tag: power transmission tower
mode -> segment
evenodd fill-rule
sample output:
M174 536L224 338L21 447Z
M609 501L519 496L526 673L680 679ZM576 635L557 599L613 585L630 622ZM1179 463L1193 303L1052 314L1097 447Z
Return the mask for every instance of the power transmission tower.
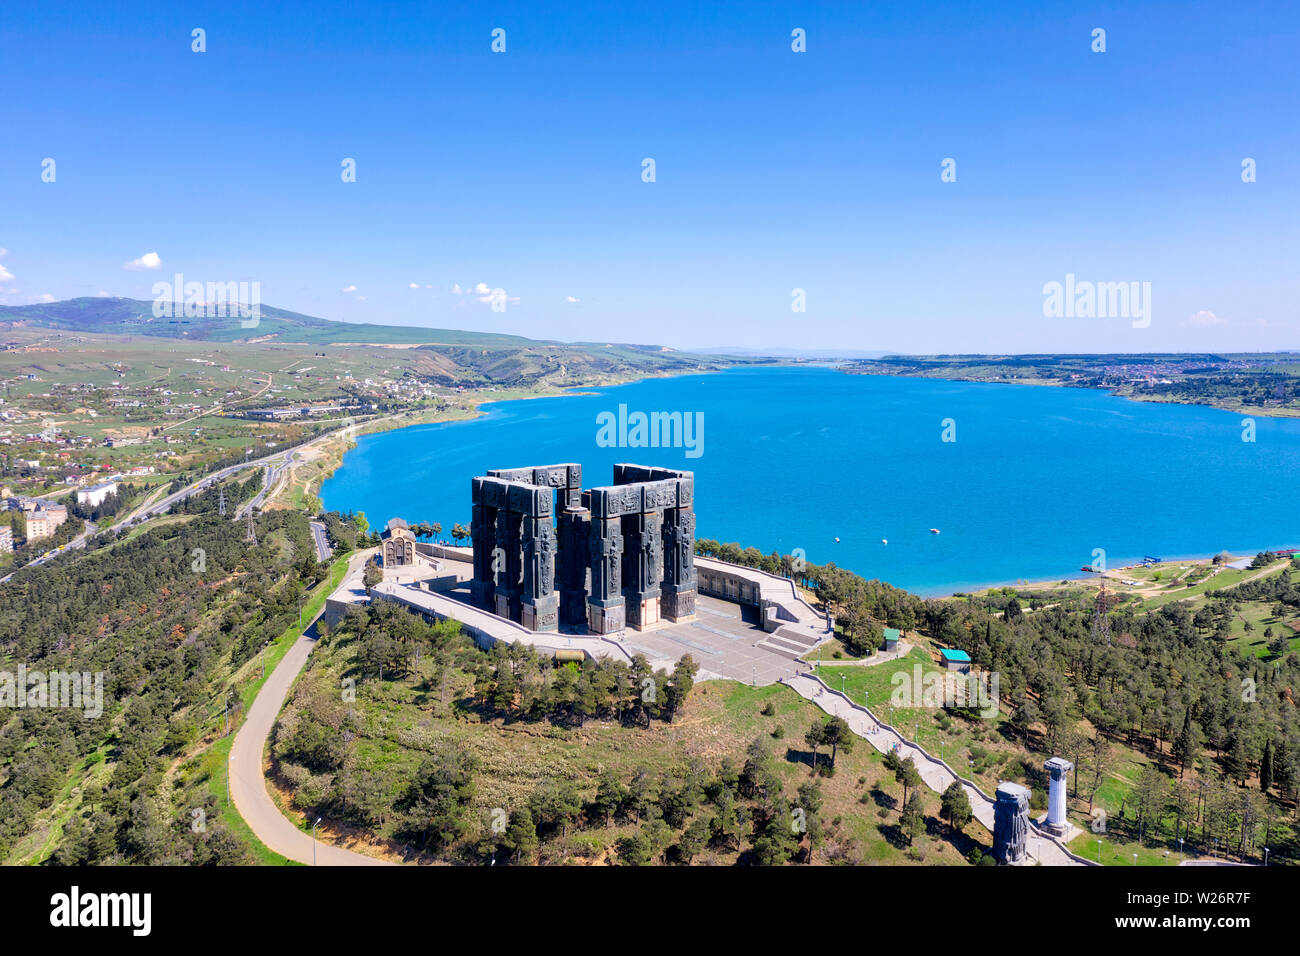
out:
M1114 596L1106 591L1105 584L1103 579L1100 590L1095 600L1094 613L1091 631L1091 636L1094 642L1104 642L1109 645L1112 641L1109 613L1110 608L1114 601Z
M224 488L222 487L219 491L219 515L223 517L226 515L226 501L224 495Z
M254 509L250 506L247 512L247 530L245 542L253 545L257 545L257 540L254 525Z

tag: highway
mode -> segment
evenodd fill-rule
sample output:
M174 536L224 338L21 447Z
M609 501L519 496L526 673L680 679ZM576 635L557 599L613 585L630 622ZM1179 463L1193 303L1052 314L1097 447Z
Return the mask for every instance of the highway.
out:
M318 561L328 561L332 556L333 552L328 540L325 526L322 522L312 519L309 524L317 552Z
M80 534L61 547L53 549L30 561L23 567L32 567L42 565L66 550L85 547L88 540L99 530L97 525L92 521L86 520L84 529ZM11 572L0 579L0 584L8 582L15 572Z
M249 507L260 508L268 496L296 462L298 453L311 445L338 436L349 429L345 428L323 435L304 444L273 453L258 459L252 459L222 469L197 480L184 488L150 504L141 505L120 524L115 527L124 529L167 512L171 506L229 476L252 467L262 467L264 475L263 485L256 495L237 509L232 518L243 518Z
M113 530L126 531L142 523L169 511L172 506L230 476L254 467L262 467L264 478L262 487L254 497L236 509L232 520L242 519L250 507L260 508L275 487L296 462L298 453L305 448L355 429L363 423L359 422L318 437L307 443L282 450L266 456L232 465L198 479L187 486L154 502L140 505L123 520L111 526ZM62 550L83 547L100 528L88 520L85 532L65 545ZM327 560L332 553L327 539L316 538L316 544L321 560ZM39 566L61 553L61 549L55 549L28 563L25 567ZM0 579L0 585L10 580L14 571Z

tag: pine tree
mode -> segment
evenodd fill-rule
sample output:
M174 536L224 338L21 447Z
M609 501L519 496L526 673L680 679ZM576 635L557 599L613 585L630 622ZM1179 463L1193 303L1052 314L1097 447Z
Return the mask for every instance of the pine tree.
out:
M905 804L900 821L901 828L908 839L908 846L912 845L916 837L924 831L924 812L919 789L915 789Z
M955 780L944 792L941 799L941 815L955 831L960 831L969 823L973 815L968 796L962 784Z
M1191 723L1190 707L1185 713L1181 729L1172 749L1173 756L1178 761L1180 770L1179 778L1182 779L1186 766L1195 760L1197 747L1195 736Z
M826 741L826 725L819 719L815 719L804 737L804 741L812 750L812 767L814 774L816 771L819 747Z
M1249 769L1249 763L1244 742L1240 734L1235 731L1230 736L1223 761L1224 770L1227 777L1236 781L1239 785L1243 784Z

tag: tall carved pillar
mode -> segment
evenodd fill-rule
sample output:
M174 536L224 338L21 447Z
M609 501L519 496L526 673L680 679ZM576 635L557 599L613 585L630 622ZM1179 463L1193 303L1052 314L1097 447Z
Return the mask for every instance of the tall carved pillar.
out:
M588 628L591 633L606 634L621 631L625 625L625 609L621 586L621 570L623 543L619 517L598 517L595 511L596 500L593 495L593 511L589 536L591 589L587 607Z
M663 534L664 546L664 576L661 588L661 609L664 616L674 622L692 619L695 615L697 586L694 562L695 524L693 509L687 506L668 510L665 515Z
M473 554L473 578L471 584L472 601L478 606L488 610L495 610L495 585L492 568L497 516L496 510L476 500L472 508L471 535ZM475 486L475 498L479 498L479 487Z
M506 507L498 508L493 556L495 591L495 614L515 621L519 621L522 578L522 529L523 515Z
M579 629L586 625L587 617L586 603L591 577L590 514L584 507L560 512L558 519L559 546L557 570L557 587L559 591L560 622L565 627Z
M640 629L657 624L660 619L660 582L663 571L662 515L655 510L628 516L626 520L624 597L628 625Z
M549 513L543 516L525 515L522 523L523 555L523 574L520 624L534 631L557 631L559 622L559 596L554 587L556 544L554 528ZM550 490L542 489L549 499Z

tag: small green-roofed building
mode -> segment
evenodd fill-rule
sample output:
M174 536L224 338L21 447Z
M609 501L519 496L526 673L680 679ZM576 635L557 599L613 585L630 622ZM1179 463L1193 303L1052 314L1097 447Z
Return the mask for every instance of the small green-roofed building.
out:
M900 629L887 627L883 629L883 650L887 652L896 650L901 634Z
M940 653L942 662L947 670L965 673L970 671L971 661L968 653L959 649L941 649Z

